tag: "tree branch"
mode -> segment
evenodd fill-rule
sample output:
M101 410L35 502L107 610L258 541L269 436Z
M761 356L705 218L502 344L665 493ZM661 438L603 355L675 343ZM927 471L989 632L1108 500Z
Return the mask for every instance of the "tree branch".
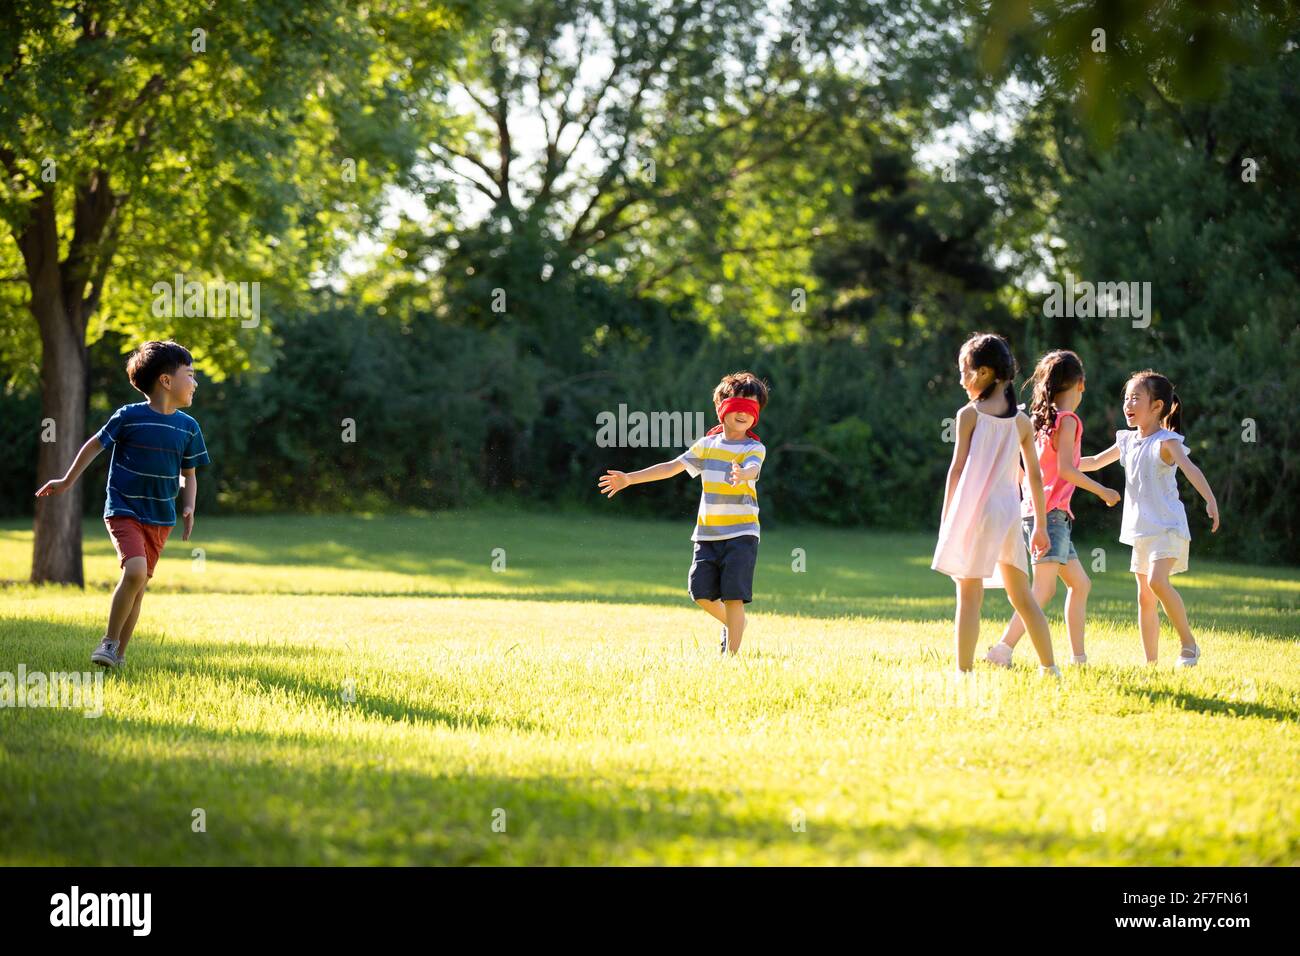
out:
M86 300L86 287L93 274L101 272L104 266L100 259L111 258L102 247L107 228L115 217L119 207L119 198L110 187L107 172L98 168L89 172L85 180L76 187L74 197L73 232L67 255L61 265L65 306L75 303L80 307Z
M606 191L619 176L634 129L638 128L640 104L652 78L658 73L679 42L688 18L699 10L700 4L696 1L688 11L676 17L671 31L662 48L648 61L639 78L637 88L628 107L622 141L615 157L611 159L598 179L593 193L583 210L576 220L565 243L573 248L589 232L585 227L585 222Z
M495 176L493 170L482 160L472 155L439 143L430 143L429 149L440 149L444 150L453 156L470 162L487 175L490 182L495 183ZM448 162L435 156L436 160L444 165L450 170L468 180L482 190L486 191L484 187L475 180L456 171ZM488 191L489 196L496 200L500 198L496 195Z
M434 156L434 160L454 176L458 176L490 199L496 204L500 202L500 196L494 193L475 178L466 173L462 173L447 161L438 156ZM495 183L495 179L491 178L491 169L473 157L465 155L439 143L429 143L430 150L436 147L451 153L452 156L458 156L475 164L481 169L486 169L489 174L489 182Z
M820 233L807 239L766 246L733 247L717 250L718 255L742 254L755 255L806 248L829 237L832 233ZM672 264L662 268L637 285L635 292L639 295L647 291L692 261L683 257Z
M564 155L562 160L557 164L554 175L544 182L543 192L549 197L550 189L555 179L567 169L569 164L587 135L599 113L599 108L612 84L626 65L626 59L621 56L614 58L612 69L597 92L588 102L579 115L581 117L578 135L572 146ZM557 148L563 128L556 132L555 144Z
M1189 145L1195 145L1195 138L1190 128L1185 121L1181 113L1175 105L1165 97L1149 74L1145 74L1145 78L1149 87L1166 110L1174 119L1182 130Z

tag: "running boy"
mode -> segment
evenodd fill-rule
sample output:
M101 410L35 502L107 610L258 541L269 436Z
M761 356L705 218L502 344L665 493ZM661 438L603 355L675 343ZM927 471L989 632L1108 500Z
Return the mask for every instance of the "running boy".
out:
M599 490L610 498L629 485L665 479L686 471L691 477L702 476L702 490L694 534L694 556L687 588L692 599L721 623L721 654L736 654L741 646L745 624L744 605L752 601L752 584L760 535L756 487L766 450L752 429L768 399L767 385L748 370L725 376L714 390L713 399L719 423L677 458L632 473L610 470L598 480Z
M40 497L68 490L104 447L113 447L108 473L104 519L121 564L122 575L113 596L106 633L90 659L107 669L125 664L125 652L139 616L142 596L176 520L175 499L179 490L182 495L183 541L191 538L197 490L195 467L210 462L197 421L179 409L191 406L196 387L191 352L173 341L149 341L140 346L130 357L125 368L131 384L149 400L123 406L84 444L64 477L50 480L35 493Z

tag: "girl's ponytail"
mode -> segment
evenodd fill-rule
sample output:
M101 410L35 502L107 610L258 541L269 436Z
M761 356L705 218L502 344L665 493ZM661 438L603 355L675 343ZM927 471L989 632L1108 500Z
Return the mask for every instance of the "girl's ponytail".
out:
M1128 384L1143 388L1152 401L1160 401L1162 405L1161 427L1182 434L1183 407L1174 387L1167 377L1150 369L1131 374Z
M966 340L959 353L959 363L972 369L987 367L993 371L994 379L979 396L980 401L992 396L996 381L1006 381L1005 394L1012 414L1016 411L1015 391L1011 383L1019 370L1006 338L992 333L975 333Z
M1072 387L1085 377L1083 366L1077 354L1069 350L1058 349L1047 353L1040 359L1030 380L1033 387L1030 417L1036 434L1043 433L1051 434L1057 421L1057 410L1054 403L1056 395Z
M1182 405L1175 389L1171 387L1171 394L1169 410L1164 419L1163 423L1163 427L1175 432L1182 434Z
M1056 410L1048 390L1046 378L1040 375L1037 369L1029 384L1032 385L1032 395L1030 407L1030 418L1036 434L1046 431L1049 435L1056 420ZM1043 368L1040 362L1039 369Z

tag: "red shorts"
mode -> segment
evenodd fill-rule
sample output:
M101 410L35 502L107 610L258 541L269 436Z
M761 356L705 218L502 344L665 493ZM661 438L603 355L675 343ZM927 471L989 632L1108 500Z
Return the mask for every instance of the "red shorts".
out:
M143 523L133 517L113 516L104 519L119 559L120 566L124 566L128 558L143 557L147 560L147 575L151 578L172 527Z

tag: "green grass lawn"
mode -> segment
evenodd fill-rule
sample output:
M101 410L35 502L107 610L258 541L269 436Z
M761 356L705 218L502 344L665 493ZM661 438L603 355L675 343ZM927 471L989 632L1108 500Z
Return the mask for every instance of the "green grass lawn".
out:
M737 660L718 659L716 625L685 596L690 524L612 517L494 511L391 517L200 518L193 542L173 538L151 586L126 668L104 679L104 715L90 720L74 709L0 709L0 862L11 864L640 864L644 863L893 864L1296 864L1300 830L1300 663L1296 651L1300 572L1192 559L1192 571L1176 579L1206 654L1199 669L1175 671L1177 640L1166 626L1159 665L1143 667L1127 548L1110 541L1078 542L1081 555L1104 546L1110 570L1094 575L1087 667L1043 682L1027 640L1011 673L981 666L973 683L952 681L952 584L928 568L933 538L810 528L771 530L764 536L746 644ZM0 587L0 672L89 670L118 569L101 522L86 523L86 589ZM0 579L23 582L30 570L30 525L0 523ZM1009 610L1001 591L987 593L981 651L996 638ZM1059 658L1068 656L1059 595L1049 612ZM805 550L806 572L791 570L794 548ZM505 570L491 568L496 548L504 549ZM207 832L191 828L201 807Z

